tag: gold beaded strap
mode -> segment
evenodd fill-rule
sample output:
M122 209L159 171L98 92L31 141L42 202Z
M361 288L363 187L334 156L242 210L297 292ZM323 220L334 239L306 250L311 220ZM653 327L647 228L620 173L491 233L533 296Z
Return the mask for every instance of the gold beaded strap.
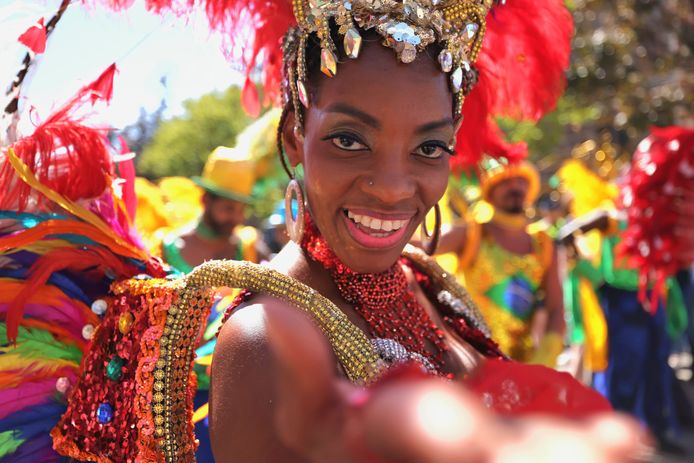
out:
M204 262L185 277L176 302L169 311L163 337L160 341L160 356L154 372L153 412L156 435L163 438L161 444L167 463L177 463L183 461L194 461L194 454L188 438L190 432L191 418L188 402L191 398L190 370L197 338L194 333L199 333L206 317L199 317L199 309L204 305L209 306L209 296L211 288L220 287L244 288L256 293L263 293L290 303L310 315L328 338L337 358L351 381L364 384L375 378L379 370L379 358L366 335L348 320L346 316L330 301L311 288L292 278L271 269L247 262L224 260Z
M288 276L268 268L247 262L229 261L209 261L194 269L186 278L186 288L183 293L203 287L207 288L224 286L247 289L255 293L263 293L290 303L309 314L327 336L336 355L351 381L359 383L367 383L377 375L379 370L379 358L365 333L349 321L346 315L329 300L313 289Z

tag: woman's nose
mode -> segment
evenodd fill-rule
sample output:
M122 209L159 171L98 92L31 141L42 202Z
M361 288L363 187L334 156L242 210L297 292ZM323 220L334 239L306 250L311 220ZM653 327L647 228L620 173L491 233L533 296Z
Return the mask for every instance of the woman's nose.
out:
M368 176L364 186L368 193L372 195L385 204L395 204L403 200L413 197L416 191L416 184L415 173L411 171L406 158L399 155L397 159L387 159L377 163Z

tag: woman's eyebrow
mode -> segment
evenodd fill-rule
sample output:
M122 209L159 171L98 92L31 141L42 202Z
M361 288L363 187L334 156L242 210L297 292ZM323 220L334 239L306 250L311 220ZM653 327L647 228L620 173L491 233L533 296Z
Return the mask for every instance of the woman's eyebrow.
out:
M425 123L417 127L416 133L420 134L441 128L453 126L453 119L449 117L436 121Z
M381 129L381 124L377 118L362 110L345 103L334 103L327 108L325 112L345 114L359 120L367 125L377 129ZM453 121L451 117L447 117L436 121L433 121L422 124L416 128L416 133L420 134L441 128L451 126L453 126Z
M381 129L381 123L373 116L364 111L345 103L334 103L327 108L326 112L346 114L359 120L365 124L377 129Z

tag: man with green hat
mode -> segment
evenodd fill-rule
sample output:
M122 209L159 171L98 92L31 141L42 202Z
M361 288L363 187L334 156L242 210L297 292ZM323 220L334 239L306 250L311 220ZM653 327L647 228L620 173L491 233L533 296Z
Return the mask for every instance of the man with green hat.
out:
M164 239L162 246L162 255L165 261L182 272L189 272L196 266L210 259L223 259L246 260L257 263L268 256L262 241L258 240L256 230L250 227L244 227L246 205L251 202L251 194L255 181L255 164L248 154L234 148L218 147L208 157L201 176L193 177L193 181L205 191L202 198L204 211L198 220Z

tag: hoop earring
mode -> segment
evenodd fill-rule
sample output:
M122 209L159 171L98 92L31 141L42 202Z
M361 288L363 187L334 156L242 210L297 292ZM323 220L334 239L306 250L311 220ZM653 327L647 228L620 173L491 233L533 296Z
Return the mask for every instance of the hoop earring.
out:
M296 179L292 179L288 184L285 195L285 224L287 232L291 240L298 244L301 244L303 238L305 221L304 220L304 216L305 210L303 192L299 183ZM295 194L298 205L296 220L293 216L292 211L292 199Z
M431 234L427 229L426 220L426 216L421 225L421 241L424 251L430 256L434 255L440 239L441 233L441 212L438 203L434 206L435 220L435 224L433 232Z
M295 137L299 141L302 143L304 142L304 138L303 127L298 125L295 125L293 129L293 133Z

